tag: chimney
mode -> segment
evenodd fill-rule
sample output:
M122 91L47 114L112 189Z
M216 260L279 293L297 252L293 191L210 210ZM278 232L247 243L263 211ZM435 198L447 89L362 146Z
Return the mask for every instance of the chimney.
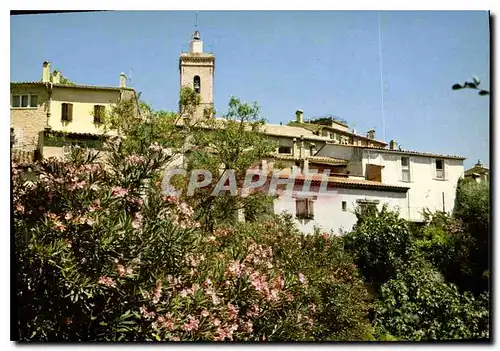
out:
M61 74L59 71L55 70L53 73L52 79L52 83L57 84L61 83L60 82Z
M43 65L42 76L42 82L50 82L50 62L48 61L44 61Z
M120 75L120 88L126 88L126 83L127 79L126 75L122 72Z
M367 132L367 137L371 139L375 139L375 130L372 129Z
M303 120L303 111L299 109L299 110L296 111L296 122L299 123L304 123Z
M398 146L395 140L391 140L389 146L390 146L390 150L396 150Z

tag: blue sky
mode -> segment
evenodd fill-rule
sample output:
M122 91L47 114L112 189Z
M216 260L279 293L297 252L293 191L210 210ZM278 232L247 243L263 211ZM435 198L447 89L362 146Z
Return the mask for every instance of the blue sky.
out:
M206 50L216 54L215 87L215 106L219 115L224 113L231 94L249 102L257 101L261 107L261 114L271 123L286 122L294 118L295 109L302 109L306 118L331 114L341 117L362 134L375 126L378 138L382 138L381 97L377 13L370 11L293 11L273 12L251 11L200 11L198 15L198 26ZM406 149L466 156L465 167L470 167L479 159L489 166L489 99L471 91L451 91L451 85L479 76L485 89L489 88L490 71L489 18L487 12L470 12L393 11L380 13L382 43L385 125L386 142L393 138ZM75 83L118 86L119 72L132 73L130 85L143 94L142 98L157 109L176 110L179 87L178 55L187 50L195 22L195 12L180 11L126 11L89 13L11 16L11 81L32 81L41 79L42 61L47 60Z

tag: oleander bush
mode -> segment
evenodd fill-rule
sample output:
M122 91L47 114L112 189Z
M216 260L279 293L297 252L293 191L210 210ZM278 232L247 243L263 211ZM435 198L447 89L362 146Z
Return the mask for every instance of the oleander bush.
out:
M327 234L303 235L295 227L290 217L271 216L265 221L242 223L216 228L211 232L204 232L194 217L194 210L176 197L161 195L161 165L168 161L168 151L154 143L141 156L122 153L119 140L110 146L108 162L98 164L94 154L76 148L69 162L51 158L34 164L29 172L15 164L12 165L18 331L20 340L121 341L192 341L359 340L372 338L372 329L367 318L369 304L363 282L349 255L343 251L341 241Z

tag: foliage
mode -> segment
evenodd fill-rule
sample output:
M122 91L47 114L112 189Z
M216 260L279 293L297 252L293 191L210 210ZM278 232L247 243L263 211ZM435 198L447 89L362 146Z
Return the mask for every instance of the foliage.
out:
M195 195L187 199L193 207L198 208L197 215L200 221L211 231L217 223L234 221L238 211L248 212L248 219L255 219L257 214L266 212L270 199L262 193L256 191L246 195L239 193L233 194L223 191L217 196L210 196L221 179L237 184L237 188L241 189L248 169L257 164L276 147L261 131L264 120L260 118L258 105L245 103L236 98L232 97L229 102L229 110L223 119L211 119L205 120L198 124L191 135L189 148L190 152L187 167L188 171L199 169L210 171L213 176L212 181L202 189L197 189ZM232 177L232 171L234 171L234 180Z
M382 286L380 297L376 304L374 322L374 326L399 339L416 341L425 340L479 339L488 338L488 302L487 295L482 295L478 300L469 292L461 294L455 285L443 282L439 274L428 265L417 260L416 262L410 262L409 266L398 271L397 275Z
M179 131L176 120L184 113L189 113L189 106L180 108L180 114L155 113L148 105L135 101L122 101L106 119L107 125L117 129L121 137L107 137L104 159L85 149L75 148L69 161L50 159L35 163L30 174L13 163L13 193L18 331L20 340L123 341L188 340L267 340L271 341L316 340L361 340L374 338L368 318L368 294L352 260L342 247L342 240L320 233L307 237L296 230L291 217L274 216L262 209L269 205L269 199L259 192L235 200L246 205L249 221L244 223L221 219L233 203L230 197L220 196L214 202L212 227L200 225L205 202L193 202L194 208L180 198L162 195L162 170L186 145L179 135L190 138L192 146L216 147L216 156L193 147L190 166L220 165L237 170L238 175L269 149L259 131L258 108L232 98L223 131L199 128L186 117L187 128ZM197 99L186 90L182 99Z
M211 233L201 231L190 207L177 198L162 196L157 176L162 164L170 157L161 146L154 144L142 155L123 155L123 141L116 139L108 148L110 155L106 165L97 164L95 155L80 149L75 150L70 161L46 160L34 165L35 181L28 181L24 172L13 164L15 249L19 339L24 340L132 341L144 340L357 340L371 337L371 329L367 318L366 290L349 256L342 250L341 241L326 235L304 236L297 231L291 218L275 217L265 222L242 223L232 227L218 227Z
M463 283L462 290L466 283L464 277L470 277L471 262L468 256L468 235L463 222L444 213L426 213L427 223L423 228L411 233L407 222L399 218L397 213L388 212L385 207L380 211L371 210L363 212L357 209L358 221L353 231L346 236L346 247L354 256L367 282L375 282L372 293L375 298L375 307L371 314L375 337L379 340L415 340L484 339L488 338L488 294L479 294L475 296L469 291L461 291L452 282Z
M364 212L359 208L355 209L358 217L358 221L354 227L352 232L345 236L346 248L352 253L359 268L368 282L375 283L382 283L392 278L399 267L406 264L410 259L412 252L412 236L407 222L399 217L398 213L390 212L385 204L380 212L376 210L372 211Z

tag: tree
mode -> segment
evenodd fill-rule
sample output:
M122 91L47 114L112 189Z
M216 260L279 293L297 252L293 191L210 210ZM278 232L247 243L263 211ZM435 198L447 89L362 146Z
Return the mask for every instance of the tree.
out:
M374 326L399 339L412 341L431 340L476 339L489 339L489 326L488 299L487 295L482 295L477 299L469 292L461 294L455 285L446 283L441 279L439 274L429 265L421 260L408 262L407 267L400 269L394 278L385 283L381 288L380 298L376 303L374 319Z
M193 206L199 209L198 216L208 229L212 230L216 224L235 220L238 212L247 210L249 215L264 212L269 206L270 198L259 192L254 192L245 196L240 192L232 193L226 191L219 193L217 197L211 195L221 180L235 183L239 190L243 184L249 167L256 165L276 147L261 130L264 121L259 115L259 108L256 103L252 104L243 103L240 99L232 97L229 102L229 110L223 119L212 119L204 120L193 128L189 143L188 172L197 169L209 170L213 176L211 183L202 189L197 190L195 196L188 200Z
M399 267L404 265L410 260L412 253L412 235L408 223L404 220L400 218L398 213L389 211L385 205L380 211L374 210L370 210L366 213L359 208L355 211L358 216L358 221L351 232L345 237L346 247L353 255L356 263L367 281L372 283L381 284L394 277Z

